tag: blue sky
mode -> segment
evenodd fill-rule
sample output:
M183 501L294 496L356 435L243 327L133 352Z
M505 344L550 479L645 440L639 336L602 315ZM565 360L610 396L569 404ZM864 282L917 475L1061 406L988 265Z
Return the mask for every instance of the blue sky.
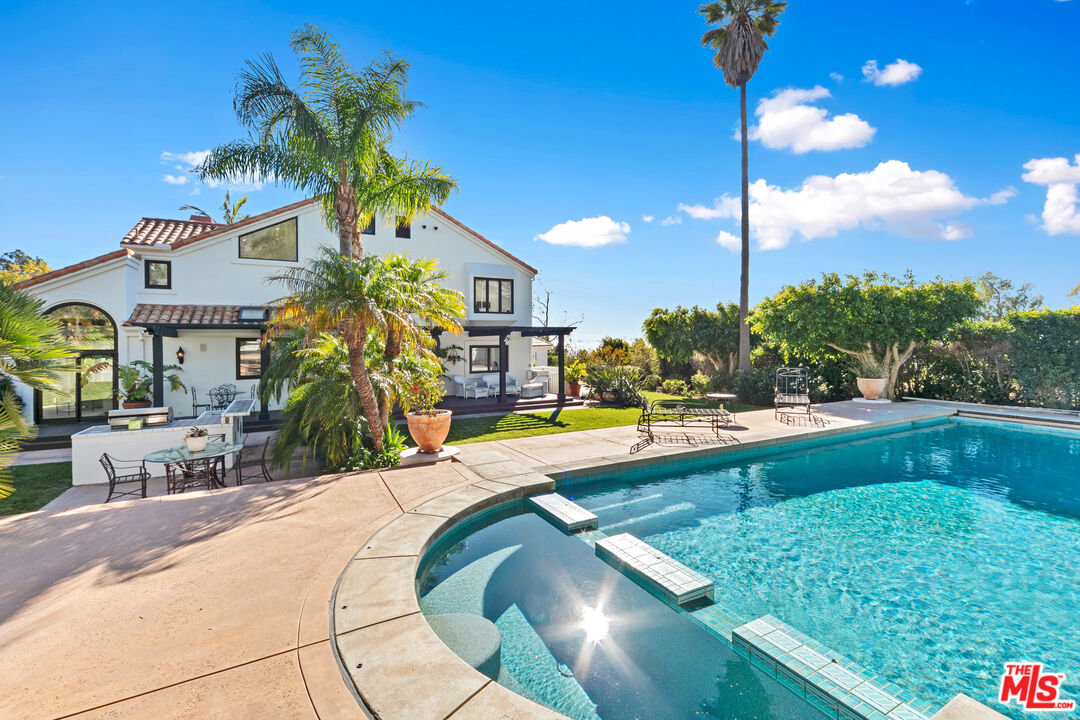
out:
M293 28L314 21L330 31L356 65L386 48L412 62L410 95L427 104L395 137L398 151L442 165L461 187L445 206L449 212L537 267L557 309L551 322L585 313L578 340L587 343L607 334L635 337L651 308L738 299L738 255L726 247L739 230L731 205L739 190L738 100L697 42L704 27L693 2L547 3L173 3L23 3L0 8L0 64L6 84L0 123L0 251L19 247L44 257L56 267L111 250L140 216L181 216L179 204L219 205L223 189L163 180L184 175L162 153L193 153L242 135L230 106L234 79L244 60L270 50L287 70L296 68L286 43ZM1018 282L1032 282L1053 307L1080 281L1080 209L1074 204L1080 179L1080 96L1076 91L1080 54L1080 0L936 0L902 3L793 0L751 88L751 173L755 243L751 267L751 301L824 271L878 271L958 278L989 270ZM249 212L266 211L299 197L284 189L268 187L250 193Z

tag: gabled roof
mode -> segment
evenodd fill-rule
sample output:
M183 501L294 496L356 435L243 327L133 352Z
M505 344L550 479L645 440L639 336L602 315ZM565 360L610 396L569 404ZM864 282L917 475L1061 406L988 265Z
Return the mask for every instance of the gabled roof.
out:
M229 328L248 327L257 328L263 325L262 321L240 320L240 309L250 306L230 305L198 305L194 304L178 305L152 304L140 303L135 306L131 315L122 325L127 326L139 326L143 327L156 325L175 327L210 328Z
M474 230L439 208L432 208L432 212L442 217L474 237L523 267L531 271L534 275L538 273L537 269L531 266L507 251L500 246L484 237Z
M133 252L125 248L101 255L88 260L67 266L23 280L15 284L16 288L23 289L97 265L119 258L135 256Z
M154 246L171 245L179 241L204 234L225 226L211 222L208 218L201 220L194 216L188 220L153 218L143 217L124 237L120 242L125 245Z

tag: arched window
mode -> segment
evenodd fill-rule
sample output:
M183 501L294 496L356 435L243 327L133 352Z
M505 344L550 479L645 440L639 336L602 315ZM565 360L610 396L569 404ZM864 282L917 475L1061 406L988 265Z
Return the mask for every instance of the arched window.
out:
M36 402L35 414L38 422L73 422L104 417L115 405L117 378L117 328L110 316L100 308L84 303L69 303L54 307L44 313L60 323L65 339L79 353L76 360L79 370L75 375L64 373L59 389L35 392Z

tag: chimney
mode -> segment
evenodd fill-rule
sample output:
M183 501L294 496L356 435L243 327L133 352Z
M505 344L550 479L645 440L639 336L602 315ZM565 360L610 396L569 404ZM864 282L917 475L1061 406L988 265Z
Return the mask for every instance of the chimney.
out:
M204 215L192 214L189 219L192 222L211 224L212 222L211 217Z

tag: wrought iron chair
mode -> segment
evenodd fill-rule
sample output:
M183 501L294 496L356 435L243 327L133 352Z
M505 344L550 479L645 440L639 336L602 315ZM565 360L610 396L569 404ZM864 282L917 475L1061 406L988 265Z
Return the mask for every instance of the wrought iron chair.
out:
M782 411L798 410L803 407L809 416L812 412L811 402L809 394L809 374L807 368L795 367L781 367L776 372L774 404L774 419L781 419Z
M181 463L167 463L165 467L166 471L166 488L168 494L180 493L193 488L211 490L217 481L217 458L188 461Z
M145 462L141 460L122 460L112 457L105 452L98 458L109 479L109 489L108 496L105 502L109 502L113 496L134 496L146 498L146 482L151 477L145 466ZM117 484L139 483L142 492L135 490L116 492Z
M223 384L210 390L209 393L213 410L224 410L235 399L237 392L235 385L229 384Z
M192 401L193 417L197 417L201 414L200 409L204 410L208 410L212 409L212 402L199 403L197 399L197 392L194 386L191 390Z
M245 480L256 480L261 479L264 483L273 480L266 462L272 438L272 435L263 443L261 451L257 456L250 451L246 459L243 449L238 455L235 467L238 486L243 485Z

